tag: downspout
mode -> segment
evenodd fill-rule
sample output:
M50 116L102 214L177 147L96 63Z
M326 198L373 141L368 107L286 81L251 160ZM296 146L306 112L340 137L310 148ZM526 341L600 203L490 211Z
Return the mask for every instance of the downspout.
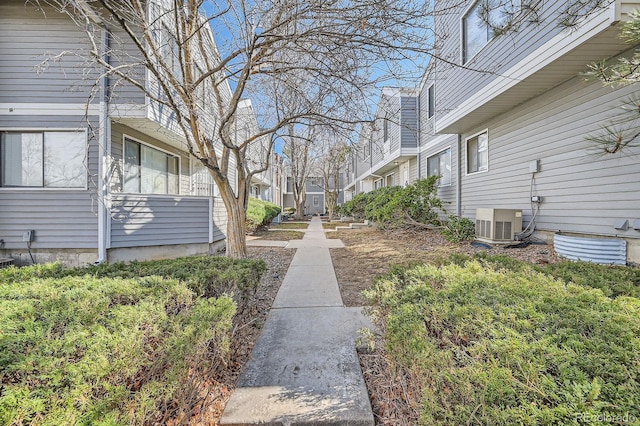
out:
M98 167L98 259L93 263L97 265L103 263L107 260L108 217L107 213L108 205L108 195L106 173L108 169L107 164L107 156L110 151L110 140L108 120L109 120L108 108L109 96L109 80L108 76L105 72L100 81L100 91L101 95L100 104L99 129L100 137L98 155L99 156ZM103 60L108 63L109 59L109 51L110 39L108 30L103 27L101 31L102 41L102 52Z
M457 138L457 156L456 179L456 215L460 218L462 213L461 204L461 196L462 186L461 179L462 175L461 171L462 163L461 159L462 157L462 135L458 133Z
M420 88L417 98L416 106L417 118L417 127L416 131L417 135L417 153L416 157L417 165L417 179L419 180L421 177L421 145L422 137L421 112L421 97L420 95L422 91ZM409 165L409 175L411 171L410 168L410 162Z

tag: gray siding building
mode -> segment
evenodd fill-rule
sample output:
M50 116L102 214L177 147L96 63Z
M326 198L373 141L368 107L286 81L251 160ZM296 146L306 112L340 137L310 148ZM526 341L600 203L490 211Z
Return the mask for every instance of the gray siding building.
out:
M184 137L177 131L171 116L132 85L111 86L72 54L63 56L61 60L48 62L48 57L64 50L71 52L88 49L83 31L63 15L45 7L41 10L21 0L8 0L0 3L0 146L0 257L13 257L18 264L30 263L32 255L36 262L59 260L71 265L82 265L107 261L171 257L216 251L225 242L226 216L224 206L207 171L187 153ZM95 82L101 82L100 93L110 93L110 97L90 96ZM124 49L135 55L134 47L119 46ZM144 77L144 68L137 73Z
M350 199L356 194L387 186L401 186L414 182L418 175L419 107L420 109L418 93L415 89L386 87L382 91L374 122L362 130L357 148L352 155L345 170L345 199Z
M607 155L588 139L612 123L622 102L638 96L638 86L606 87L599 81L589 81L582 76L590 63L631 53L631 47L619 39L620 27L630 9L640 7L640 1L616 2L583 18L575 27L567 28L557 24L566 3L561 1L541 2L538 9L539 22L532 22L523 16L515 29L502 35L474 40L476 28L469 27L479 2L470 0L462 2L436 1L436 7L444 11L436 17L435 24L439 34L444 35L440 50L429 66L420 90L420 176L441 175L440 197L448 203L450 213L476 220L476 210L485 208L521 210L524 224L535 230L534 236L550 241L558 234L575 238L577 258L581 258L580 250L597 251L593 239L619 240L624 248L626 261L640 262L640 207L638 149L633 148L623 154Z

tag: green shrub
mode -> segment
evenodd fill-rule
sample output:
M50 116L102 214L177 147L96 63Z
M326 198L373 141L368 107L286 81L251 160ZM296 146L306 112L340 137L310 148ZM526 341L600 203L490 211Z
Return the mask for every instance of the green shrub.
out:
M527 263L506 255L489 255L485 252L480 252L475 254L473 258L486 266L498 269L514 271L536 271L548 274L567 283L573 283L581 286L600 289L608 297L628 296L640 298L640 269L633 267L602 265L586 262L565 261L553 264L539 265ZM447 262L462 265L471 260L470 256L462 255L454 255Z
M370 199L375 196L375 191L371 192L365 193L360 193L356 195L349 201L343 204L340 209L341 214L351 217L357 220L362 220L367 219L365 209Z
M154 424L160 422L168 407L185 408L174 404L188 404L185 398L189 391L189 376L207 371L214 362L226 359L229 344L228 339L236 304L229 297L211 298L198 298L183 282L159 277L129 278L99 278L89 275L66 275L59 266L41 266L2 273L10 280L0 279L0 398L0 425L36 424L51 425L73 424L102 425ZM63 275L59 278L41 278L37 275Z
M417 224L425 224L440 225L439 215L443 208L443 204L437 196L437 176L433 176L426 179L421 179L412 184L405 187L396 186L380 188L370 192L358 194L350 201L344 204L340 213L360 220L365 219L372 220L382 227L398 227L411 226Z
M243 260L233 259L221 256L197 256L158 261L145 261L139 262L106 264L84 268L71 268L67 269L58 263L21 268L10 268L0 269L0 282L19 282L35 278L60 278L70 276L79 276L90 275L97 278L107 277L114 278L132 278L150 276L159 276L170 279L177 279L184 282L189 288L199 296L208 297L218 297L225 293L232 294L238 292L243 297L255 291L262 275L266 270L266 264L261 260L247 259Z
M442 233L447 241L458 243L472 239L475 237L475 226L474 222L467 218L450 215L442 231Z
M541 266L536 268L559 278L566 282L572 282L579 285L601 289L605 295L612 297L622 296L629 296L640 298L640 269L623 266L618 266L600 265L587 262L578 262L566 261L560 263Z
M247 232L254 232L258 227L267 225L281 212L281 208L275 204L265 201L260 200L256 198L250 197L249 200L246 215Z
M572 425L589 424L585 419L609 417L640 419L640 299L628 297L608 298L600 290L577 286L527 268L517 272L507 269L497 270L474 261L467 261L464 266L452 264L439 267L425 265L398 272L378 281L366 295L375 305L374 315L384 330L388 353L392 359L422 391L421 425L481 424L492 425Z

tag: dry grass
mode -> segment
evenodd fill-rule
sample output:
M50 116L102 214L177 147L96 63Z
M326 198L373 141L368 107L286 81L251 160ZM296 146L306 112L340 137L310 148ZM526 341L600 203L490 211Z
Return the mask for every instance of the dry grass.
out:
M307 229L308 227L308 222L284 222L282 223L276 224L272 224L268 227L271 229Z
M281 229L277 229L272 231L267 229L262 229L257 231L252 234L253 237L257 237L256 239L262 240L285 241L302 239L304 236L304 232L297 231L293 230Z

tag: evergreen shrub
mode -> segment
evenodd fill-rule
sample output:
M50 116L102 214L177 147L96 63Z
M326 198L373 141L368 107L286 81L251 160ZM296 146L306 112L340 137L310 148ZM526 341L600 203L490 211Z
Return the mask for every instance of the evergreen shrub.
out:
M380 280L365 294L374 304L373 315L384 331L387 352L399 373L404 375L421 389L421 425L485 424L490 425L573 425L614 423L639 424L640 417L640 299L624 296L609 298L601 290L577 285L525 267L498 267L472 260L455 259L459 263L437 266L423 265L395 272ZM614 419L601 422L592 419Z
M184 282L158 276L133 277L141 264L136 264L125 274L123 265L111 270L113 277L67 272L59 265L3 270L0 282L0 425L53 425L72 424L105 425L155 424L161 422L168 409L178 410L189 392L190 378L195 372L204 373L215 363L224 363L228 353L230 330L236 306L231 297L199 298Z
M256 198L250 197L249 200L246 215L247 232L254 232L259 227L268 225L281 212L281 208L275 204L270 202L260 200Z

